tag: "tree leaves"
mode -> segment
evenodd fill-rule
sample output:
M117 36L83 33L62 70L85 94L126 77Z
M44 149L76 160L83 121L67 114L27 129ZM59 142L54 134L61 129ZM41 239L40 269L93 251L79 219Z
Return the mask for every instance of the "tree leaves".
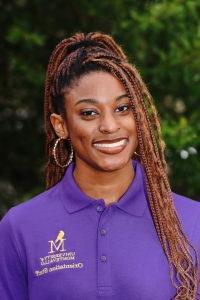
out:
M0 213L12 205L44 189L43 169L44 167L43 100L45 72L50 54L56 44L62 39L78 31L88 32L97 30L112 34L119 44L123 46L130 59L139 69L146 83L154 98L163 121L162 128L167 146L167 158L169 162L171 178L173 189L196 199L200 198L200 187L199 183L200 161L199 157L200 149L200 111L199 107L200 83L200 3L194 0L150 1L117 0L113 1L68 1L60 0L52 2L34 0L30 2L25 0L15 0L0 4L1 31L0 36L1 41L0 46L1 55L0 60L0 122L1 146L0 150L1 160L0 190L1 204ZM180 154L182 150L189 152L187 158L183 159ZM198 153L192 155L189 151L189 147L194 147ZM4 188L7 183L8 191Z

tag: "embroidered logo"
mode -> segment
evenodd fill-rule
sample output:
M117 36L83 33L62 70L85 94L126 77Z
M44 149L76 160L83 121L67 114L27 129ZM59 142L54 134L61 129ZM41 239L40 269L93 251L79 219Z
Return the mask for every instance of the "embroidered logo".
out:
M48 241L49 245L49 249L48 253L49 255L42 257L40 257L40 266L44 267L42 268L44 269L35 271L36 276L40 276L50 272L56 271L64 269L78 269L83 268L83 264L82 262L67 264L65 263L66 261L75 260L76 256L76 252L74 251L67 251L65 248L65 241L66 243L65 233L63 230L59 230L57 234L56 238L54 241L53 239ZM52 267L45 267L48 265L53 265ZM60 261L62 264L64 261L64 264L60 265ZM55 263L58 265L54 265Z
M50 252L47 252L50 254L55 253L57 251L63 252L66 251L64 245L64 241L67 239L64 239L64 236L65 234L63 230L60 230L55 241L53 240L48 241L50 244Z

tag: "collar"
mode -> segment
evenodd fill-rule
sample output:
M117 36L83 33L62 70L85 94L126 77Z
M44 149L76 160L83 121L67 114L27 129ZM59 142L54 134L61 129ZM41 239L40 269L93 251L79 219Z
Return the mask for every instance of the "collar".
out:
M135 172L135 176L127 191L125 193L119 200L119 201L110 205L116 207L125 212L134 216L143 216L145 209L147 205L147 194L145 188L145 174L142 166L140 162L136 160L132 161ZM85 194L80 188L76 182L73 175L75 164L71 163L68 167L62 179L59 183L59 190L60 196L66 210L70 213L77 212L91 205L97 205L102 204L105 208L105 203L103 199L94 199Z

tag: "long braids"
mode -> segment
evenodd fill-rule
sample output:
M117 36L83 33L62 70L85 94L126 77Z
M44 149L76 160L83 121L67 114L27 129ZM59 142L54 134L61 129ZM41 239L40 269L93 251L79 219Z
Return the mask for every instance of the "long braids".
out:
M67 87L75 80L83 74L92 70L91 65L95 70L101 69L107 71L115 76L121 81L125 88L131 104L136 124L139 147L140 160L144 168L146 176L146 184L149 204L155 226L160 242L169 262L171 280L177 291L174 300L189 300L196 299L198 280L198 268L196 251L185 236L182 230L182 226L178 217L173 203L171 191L167 174L167 166L164 155L165 145L162 139L159 118L151 96L140 75L137 69L128 63L126 56L120 46L119 47L110 36L97 32L86 34L78 33L72 37L64 40L56 47L51 56L48 67L46 76L45 97L45 105L44 109L45 117L46 143L46 151L47 163L45 168L47 188L49 188L57 183L63 176L66 170L56 165L52 156L52 150L56 135L50 121L50 115L58 110L59 106L61 114L63 110L63 100L62 96ZM68 150L66 143L59 144L58 153L61 162L65 160ZM194 257L189 253L192 249Z

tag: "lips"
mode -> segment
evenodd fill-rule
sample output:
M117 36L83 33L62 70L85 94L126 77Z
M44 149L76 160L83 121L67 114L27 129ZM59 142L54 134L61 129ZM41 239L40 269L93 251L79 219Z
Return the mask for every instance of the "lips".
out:
M117 138L119 139L107 140L103 140L94 142L93 145L96 149L104 153L109 154L116 154L122 151L126 146L128 142L128 139L126 138Z

